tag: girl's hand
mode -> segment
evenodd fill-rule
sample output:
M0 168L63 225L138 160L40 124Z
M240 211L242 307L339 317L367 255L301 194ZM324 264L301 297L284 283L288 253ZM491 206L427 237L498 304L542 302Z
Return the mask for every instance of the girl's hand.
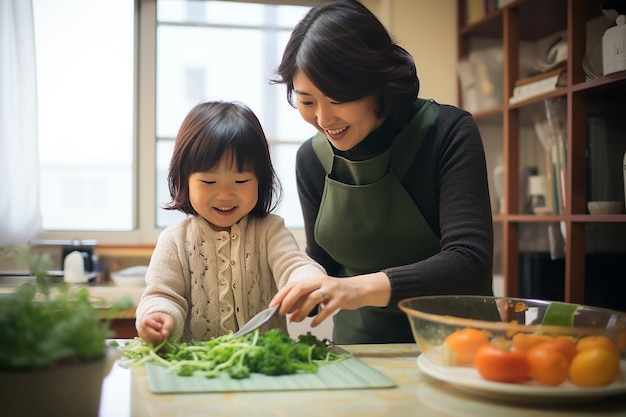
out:
M340 309L354 310L364 306L377 306L382 307L388 304L391 292L389 280L385 273L380 272L371 274L362 275L346 278L338 278L322 275L288 283L276 294L270 302L270 306L281 304L278 314L285 315L290 314L289 322L300 322L305 319L312 310L319 304L320 308L310 325L314 328Z
M153 313L146 316L142 321L138 329L138 336L147 343L150 343L154 345L158 344L170 335L173 328L174 322L173 318L169 315L164 313Z

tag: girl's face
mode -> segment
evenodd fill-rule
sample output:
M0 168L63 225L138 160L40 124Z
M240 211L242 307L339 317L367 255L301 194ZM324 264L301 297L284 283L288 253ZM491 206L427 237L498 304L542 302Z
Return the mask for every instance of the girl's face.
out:
M293 79L297 108L303 119L315 127L327 137L335 148L344 151L351 149L358 144L368 135L382 124L383 120L378 118L375 113L378 104L375 96L369 96L352 102L340 103L324 95L300 69Z
M191 174L188 181L190 203L197 213L209 222L214 230L220 231L229 229L251 211L257 203L258 197L258 180L255 174L250 171L238 172L236 162L227 152L222 158L218 166L213 170L205 172L199 172Z

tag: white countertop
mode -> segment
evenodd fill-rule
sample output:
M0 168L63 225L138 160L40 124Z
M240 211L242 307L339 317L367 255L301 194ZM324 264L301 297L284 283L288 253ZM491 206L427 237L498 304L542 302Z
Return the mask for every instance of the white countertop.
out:
M446 383L431 378L418 370L416 360L419 354L415 344L390 344L386 345L352 345L343 347L371 366L380 371L397 383L397 387L376 389L221 393L175 394L153 394L149 388L144 367L125 369L116 364L104 381L100 413L100 417L148 416L154 417L167 416L283 416L296 417L317 416L342 417L395 416L444 417L448 416L479 417L501 416L512 417L569 417L626 416L626 395L618 395L580 404L554 406L506 403L487 399L461 391Z

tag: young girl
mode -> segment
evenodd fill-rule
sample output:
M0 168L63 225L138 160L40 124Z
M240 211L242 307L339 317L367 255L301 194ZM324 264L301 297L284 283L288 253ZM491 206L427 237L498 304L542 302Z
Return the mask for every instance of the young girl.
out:
M259 121L249 108L237 102L205 102L193 108L183 122L177 136L169 170L168 182L172 200L165 209L182 211L190 216L164 230L158 239L146 276L146 288L137 309L136 325L140 338L149 343L157 343L166 338L174 340L205 340L236 331L252 317L267 306L277 290L290 280L297 280L326 273L323 269L302 252L281 217L270 213L280 199L281 188L272 165L267 141ZM284 317L276 315L260 331L272 328L287 330Z

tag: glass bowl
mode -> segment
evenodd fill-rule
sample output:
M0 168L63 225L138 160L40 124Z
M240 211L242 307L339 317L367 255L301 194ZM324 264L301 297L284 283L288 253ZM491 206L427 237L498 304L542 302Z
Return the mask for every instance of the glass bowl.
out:
M406 313L410 322L415 340L421 351L433 365L449 366L458 364L450 363L449 356L443 346L446 338L455 331L467 328L477 329L486 334L489 340L501 346L511 344L514 336L519 333L548 335L553 337L566 336L578 340L585 336L598 335L606 336L619 347L621 359L626 358L626 313L618 311L582 305L542 300L505 297L467 296L424 296L402 300L399 304L399 308Z

